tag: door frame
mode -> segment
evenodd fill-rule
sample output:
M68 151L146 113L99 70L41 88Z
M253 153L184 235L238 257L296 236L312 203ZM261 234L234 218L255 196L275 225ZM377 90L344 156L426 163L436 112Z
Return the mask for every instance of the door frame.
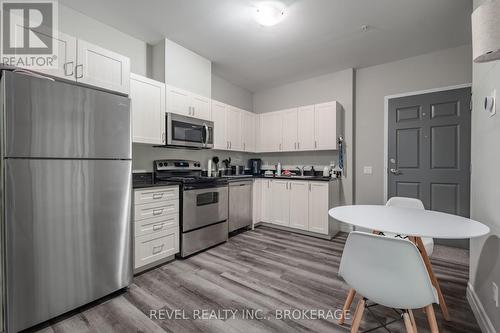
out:
M449 86L409 92L391 95L384 96L384 164L383 173L384 171L383 180L384 180L383 191L384 201L387 202L388 198L388 134L388 123L389 101L391 99L418 95L437 92L446 91L464 88L472 88L472 83L467 83L463 84Z

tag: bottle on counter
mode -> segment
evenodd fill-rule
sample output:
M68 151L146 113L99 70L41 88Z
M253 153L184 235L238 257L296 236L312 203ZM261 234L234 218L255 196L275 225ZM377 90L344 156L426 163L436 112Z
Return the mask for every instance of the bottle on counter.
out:
M280 161L277 165L276 170L276 176L281 176L282 171L282 167Z

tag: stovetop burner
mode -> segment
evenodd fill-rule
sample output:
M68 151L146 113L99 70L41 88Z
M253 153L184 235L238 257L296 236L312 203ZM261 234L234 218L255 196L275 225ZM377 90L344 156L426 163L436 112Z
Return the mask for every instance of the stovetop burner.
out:
M212 187L227 184L227 179L215 178L201 176L201 171L200 162L196 161L174 160L159 160L154 162L155 183L168 182L178 182L184 185L184 189L208 187Z

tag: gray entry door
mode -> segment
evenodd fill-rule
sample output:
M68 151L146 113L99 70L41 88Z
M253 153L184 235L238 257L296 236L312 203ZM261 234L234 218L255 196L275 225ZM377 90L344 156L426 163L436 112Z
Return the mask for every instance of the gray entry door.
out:
M427 209L469 217L470 211L470 161L471 139L470 135L471 121L470 106L471 88L462 88L453 90L389 99L388 130L388 197L398 196L420 198ZM437 240L437 243L462 247L468 247L468 240L455 240L451 241Z

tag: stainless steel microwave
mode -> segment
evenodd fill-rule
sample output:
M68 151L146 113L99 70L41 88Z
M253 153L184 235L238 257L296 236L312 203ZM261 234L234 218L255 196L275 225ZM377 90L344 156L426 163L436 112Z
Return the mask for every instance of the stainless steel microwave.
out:
M166 113L166 138L165 142L167 147L179 147L199 149L209 149L213 148L214 128L214 123L211 121L194 118L172 113Z

